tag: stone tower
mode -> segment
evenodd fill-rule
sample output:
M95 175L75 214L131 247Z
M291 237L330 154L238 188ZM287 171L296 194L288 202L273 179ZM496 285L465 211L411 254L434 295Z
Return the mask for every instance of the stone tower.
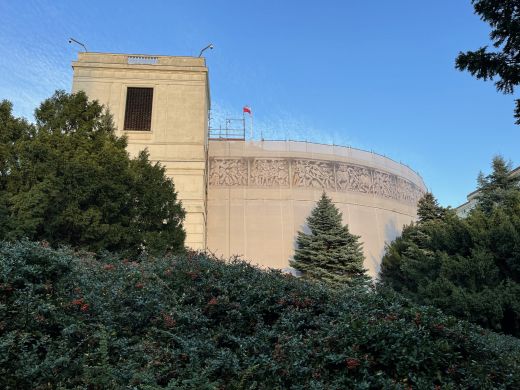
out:
M166 169L167 175L173 179L177 191L187 214L184 225L186 232L186 245L193 249L206 249L206 196L208 137L208 112L210 105L208 74L204 58L94 53L80 53L77 61L73 62L73 92L84 91L90 99L96 100L108 107L113 117L118 135L126 135L128 142L128 151L133 156L147 147L152 161L159 161Z

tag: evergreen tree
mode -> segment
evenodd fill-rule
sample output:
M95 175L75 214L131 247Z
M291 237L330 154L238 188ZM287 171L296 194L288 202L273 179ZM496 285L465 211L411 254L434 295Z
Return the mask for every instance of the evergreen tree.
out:
M306 221L311 233L298 232L297 247L291 266L303 273L303 277L314 280L321 280L336 285L342 285L354 281L367 280L363 266L364 257L362 251L362 244L358 241L359 237L350 233L347 225L342 226L342 215L329 198L324 193Z
M12 104L5 100L0 102L0 237L4 237L9 232L10 228L8 223L9 211L8 177L12 169L13 164L16 164L15 147L16 143L23 135L31 132L32 127L26 120L12 117Z
M505 94L513 94L515 87L520 84L520 31L520 5L518 0L472 0L475 11L483 21L487 22L492 28L490 38L496 51L489 51L487 45L477 50L459 54L456 60L456 68L462 71L467 71L478 79L489 80L497 79L495 85L497 90ZM516 124L520 124L520 101L517 98L515 112Z
M418 202L417 207L417 213L419 221L423 222L440 219L444 216L445 210L439 205L437 200L431 192L427 192Z
M84 93L71 94L56 92L54 96L44 101L36 111L34 125L13 117L10 102L0 104L0 215L0 239L14 240L25 237L34 240L45 240L53 245L66 244L95 251L103 249L134 255L145 249L149 252L176 251L183 249L185 233L182 228L184 213L177 198L173 182L165 177L165 168L150 163L147 152L143 152L135 159L130 159L126 149L126 139L116 136L110 115L96 101L90 102Z
M481 172L478 177L478 194L477 198L479 205L485 212L489 213L493 207L499 205L510 206L518 203L519 189L520 176L514 176L510 175L512 168L511 162L506 162L502 156L494 156L492 163L492 173L486 176Z
M430 219L405 227L401 236L389 245L382 260L380 279L381 285L390 287L418 303L436 306L447 313L492 329L520 336L520 303L518 299L520 292L520 189L509 175L510 170L501 157L493 160L493 173L485 177L481 175L481 194L479 206L474 209L466 219L460 219L451 210L444 210L442 218Z

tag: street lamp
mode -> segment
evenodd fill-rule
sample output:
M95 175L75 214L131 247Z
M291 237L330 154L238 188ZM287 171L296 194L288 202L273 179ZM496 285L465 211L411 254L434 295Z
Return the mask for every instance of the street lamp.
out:
M85 45L82 43L73 38L69 38L68 42L71 43L75 43L82 46L83 47L85 52L87 52L88 51Z
M212 50L214 47L212 43L210 43L210 44L203 48L200 52L198 57L201 57L204 51L208 49Z

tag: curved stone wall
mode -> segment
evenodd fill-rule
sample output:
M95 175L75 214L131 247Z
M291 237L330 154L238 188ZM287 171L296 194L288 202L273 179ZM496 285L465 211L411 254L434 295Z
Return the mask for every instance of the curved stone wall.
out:
M225 257L238 255L262 266L285 269L293 255L297 230L307 230L305 221L323 191L329 195L343 214L343 219L353 233L361 236L365 255L365 266L373 277L377 274L385 243L394 239L401 231L403 226L416 218L416 203L425 190L425 186L420 176L408 167L380 155L351 148L291 141L210 141L208 161L209 165L207 207L207 246L209 250Z

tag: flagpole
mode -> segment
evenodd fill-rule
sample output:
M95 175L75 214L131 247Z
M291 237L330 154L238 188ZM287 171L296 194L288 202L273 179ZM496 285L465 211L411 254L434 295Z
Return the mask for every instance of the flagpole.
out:
M251 121L251 138L253 138L254 131L253 130L253 115L254 114L250 113Z
M243 110L243 126L244 136L244 140L246 137L246 132L245 117L245 113Z

